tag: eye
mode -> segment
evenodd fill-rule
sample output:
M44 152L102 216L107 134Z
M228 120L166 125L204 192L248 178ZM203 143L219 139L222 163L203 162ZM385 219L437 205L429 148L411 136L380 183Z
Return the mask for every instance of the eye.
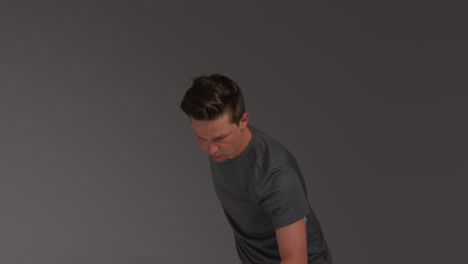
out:
M226 137L227 136L224 136L222 137L217 138L214 140L218 142L224 140Z

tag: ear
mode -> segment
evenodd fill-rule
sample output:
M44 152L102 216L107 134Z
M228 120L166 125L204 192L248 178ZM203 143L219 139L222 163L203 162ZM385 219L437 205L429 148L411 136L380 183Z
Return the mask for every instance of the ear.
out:
M242 129L246 127L247 127L247 126L249 119L249 115L248 113L244 113L240 121L240 128Z

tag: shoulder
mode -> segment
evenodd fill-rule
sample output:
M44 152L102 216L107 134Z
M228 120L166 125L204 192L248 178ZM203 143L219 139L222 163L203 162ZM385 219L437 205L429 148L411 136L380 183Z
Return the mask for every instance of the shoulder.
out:
M255 127L251 126L251 129L254 136L254 140L253 157L256 161L257 165L261 168L262 171L266 172L278 169L284 167L292 167L296 166L296 161L294 157L290 151L284 146L276 140L270 136Z

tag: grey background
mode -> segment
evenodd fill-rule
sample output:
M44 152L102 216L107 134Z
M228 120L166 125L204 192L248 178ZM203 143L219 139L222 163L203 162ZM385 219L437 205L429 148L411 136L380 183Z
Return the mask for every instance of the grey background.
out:
M320 220L336 263L465 263L468 256L467 221L467 72L468 68L466 4L462 1L387 1L127 1L1 1L0 10L0 263L238 263L232 235L213 190L206 156L197 145L187 118L179 109L179 103L192 78L200 74L223 73L238 81L244 91L252 123L281 142L295 154L306 178L311 203Z

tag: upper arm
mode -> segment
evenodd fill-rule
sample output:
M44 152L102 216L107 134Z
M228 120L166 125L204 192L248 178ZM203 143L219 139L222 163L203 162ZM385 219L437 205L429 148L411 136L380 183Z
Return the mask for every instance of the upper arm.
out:
M310 209L307 198L305 188L302 183L300 177L292 167L281 167L269 171L266 176L262 178L261 182L255 185L256 187L254 191L258 202L270 217L272 222L276 229L288 225L294 221L296 221L308 214Z
M291 263L298 264L302 263L307 264L307 248L306 227L304 218L289 225L276 229L276 233L277 241L282 260L281 264Z

